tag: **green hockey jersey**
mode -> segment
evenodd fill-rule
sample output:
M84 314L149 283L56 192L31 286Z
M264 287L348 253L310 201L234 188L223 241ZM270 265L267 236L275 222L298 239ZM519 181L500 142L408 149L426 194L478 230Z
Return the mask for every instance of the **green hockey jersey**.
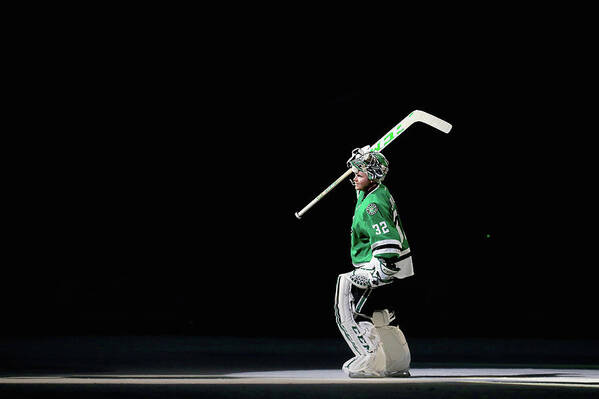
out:
M357 201L351 229L351 254L353 266L359 267L371 261L372 257L395 258L405 259L410 256L410 248L399 218L396 204L388 189L382 183L369 192L358 190L357 195Z

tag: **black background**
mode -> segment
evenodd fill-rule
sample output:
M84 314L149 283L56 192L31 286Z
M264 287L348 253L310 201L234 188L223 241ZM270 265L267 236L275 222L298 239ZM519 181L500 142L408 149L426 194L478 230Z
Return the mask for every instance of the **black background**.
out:
M422 18L409 27L384 24L389 30L369 29L356 22L326 30L326 19L315 29L310 20L264 24L242 18L207 27L209 13L196 23L137 19L112 24L84 19L67 27L54 25L50 34L35 33L21 50L13 83L19 87L12 99L15 121L8 150L5 239L3 335L172 334L244 336L336 337L332 306L336 275L352 270L348 241L355 196L349 182L340 185L298 221L293 215L342 173L352 149L373 143L416 108L451 122L454 128L448 136L422 124L413 125L384 152L391 164L386 183L395 197L414 255L415 276L379 291L396 312L403 330L411 337L499 337L596 338L594 278L592 193L595 179L591 160L593 99L586 96L594 83L588 80L588 53L569 39L585 33L537 26L529 31L527 21L482 18L433 27L436 22Z

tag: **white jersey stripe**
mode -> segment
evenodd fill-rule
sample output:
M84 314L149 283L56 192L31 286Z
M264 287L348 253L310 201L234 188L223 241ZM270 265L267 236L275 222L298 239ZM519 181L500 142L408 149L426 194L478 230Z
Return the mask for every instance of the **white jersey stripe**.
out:
M401 253L402 252L398 249L394 248L385 248L381 249L375 250L373 252L373 256L376 256L382 254L392 253L400 255Z
M378 247L382 245L386 245L391 244L398 245L401 249L401 243L399 240L391 239L388 239L384 240L378 241L372 244L371 247L374 250Z

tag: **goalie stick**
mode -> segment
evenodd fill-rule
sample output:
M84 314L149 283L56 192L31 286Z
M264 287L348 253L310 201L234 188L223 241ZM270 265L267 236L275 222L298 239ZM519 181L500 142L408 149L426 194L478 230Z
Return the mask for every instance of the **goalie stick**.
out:
M447 122L428 113L420 110L415 110L402 120L388 132L372 146L370 147L370 151L376 151L380 152L394 140L411 125L416 122L421 122L433 127L445 133L449 133L452 127L452 125ZM349 169L337 179L300 211L295 213L295 216L299 219L313 206L325 196L342 181L350 176L353 170Z

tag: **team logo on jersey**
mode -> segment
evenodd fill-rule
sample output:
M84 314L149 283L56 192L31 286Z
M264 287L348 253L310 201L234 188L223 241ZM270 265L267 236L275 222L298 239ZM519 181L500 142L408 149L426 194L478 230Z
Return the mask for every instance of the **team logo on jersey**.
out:
M366 208L366 212L371 216L376 214L378 210L378 208L376 204L374 203L370 203Z

